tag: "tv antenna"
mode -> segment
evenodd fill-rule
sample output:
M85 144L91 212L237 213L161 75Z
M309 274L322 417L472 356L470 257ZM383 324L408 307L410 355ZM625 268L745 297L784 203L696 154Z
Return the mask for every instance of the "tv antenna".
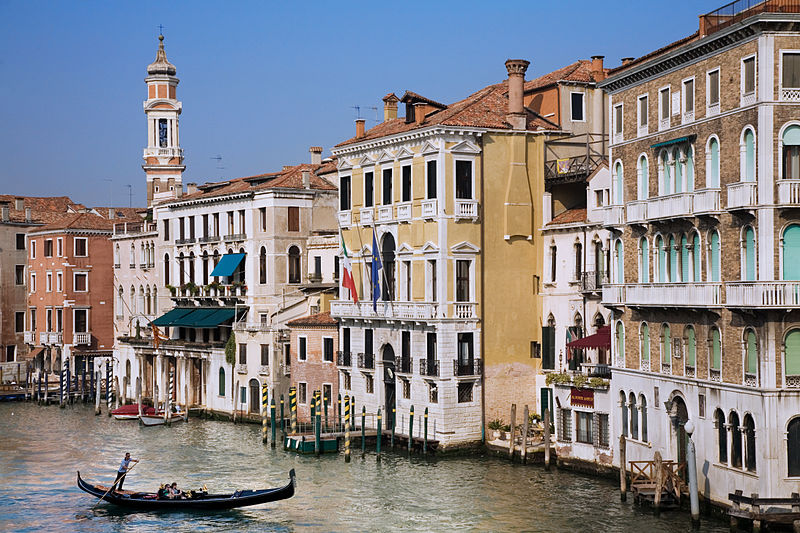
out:
M217 155L217 156L210 157L210 159L216 160L218 166L215 168L219 169L223 169L226 167L222 166L221 166L223 158L221 155Z
M129 184L127 185L128 189L129 203L129 207L132 207L132 185Z
M374 106L371 106L368 108L375 111L375 117L374 121L375 123L379 123L378 111L378 107Z
M360 119L361 117L361 107L362 106L354 105L350 107L356 111L356 119Z

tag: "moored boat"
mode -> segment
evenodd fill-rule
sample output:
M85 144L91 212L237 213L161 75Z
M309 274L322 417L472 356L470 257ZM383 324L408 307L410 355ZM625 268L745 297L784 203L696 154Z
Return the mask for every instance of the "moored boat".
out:
M139 417L139 406L135 404L127 404L111 411L111 414L118 420L137 420ZM142 405L142 414L147 415L155 414L155 409L152 407Z
M88 483L82 479L78 470L77 477L77 484L80 489L98 498L123 507L151 510L187 510L194 509L211 510L228 509L265 503L291 498L295 492L295 472L293 468L289 473L290 480L287 485L277 488L254 490L239 490L232 493L219 494L193 493L193 497L182 499L159 499L156 493L124 491L109 491L110 487Z
M167 421L163 412L158 413L154 412L151 414L146 415L144 414L138 417L143 425L150 426L165 425ZM169 420L172 423L180 422L186 420L185 414L182 412L174 412Z

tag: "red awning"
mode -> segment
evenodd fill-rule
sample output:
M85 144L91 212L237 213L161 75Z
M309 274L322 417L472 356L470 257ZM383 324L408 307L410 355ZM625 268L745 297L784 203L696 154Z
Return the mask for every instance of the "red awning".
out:
M580 349L587 348L599 349L598 348L610 349L611 345L611 333L610 326L601 326L595 334L582 338L578 339L567 344L567 347Z

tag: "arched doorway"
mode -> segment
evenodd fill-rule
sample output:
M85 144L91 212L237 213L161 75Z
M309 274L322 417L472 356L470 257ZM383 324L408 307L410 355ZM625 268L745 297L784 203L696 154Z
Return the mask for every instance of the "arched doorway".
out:
M260 400L261 396L260 391L260 385L257 379L251 378L249 382L249 413L260 413Z
M672 399L672 407L670 411L670 416L673 427L676 433L677 450L676 457L679 464L686 461L686 453L687 435L684 428L685 424L688 420L688 411L685 402L681 397L676 395Z
M389 424L394 424L393 413L396 402L395 356L393 348L390 344L385 344L382 349L382 359L384 370L385 414L385 418L387 422L387 428L393 427Z

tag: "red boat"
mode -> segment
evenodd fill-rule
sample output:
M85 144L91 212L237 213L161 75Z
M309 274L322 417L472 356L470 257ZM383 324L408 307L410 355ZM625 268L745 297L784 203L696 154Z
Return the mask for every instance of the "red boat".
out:
M115 409L111 412L115 419L120 420L137 420L139 417L139 406L135 404L127 404ZM152 407L142 405L141 407L143 415L151 415L155 414L155 409Z

